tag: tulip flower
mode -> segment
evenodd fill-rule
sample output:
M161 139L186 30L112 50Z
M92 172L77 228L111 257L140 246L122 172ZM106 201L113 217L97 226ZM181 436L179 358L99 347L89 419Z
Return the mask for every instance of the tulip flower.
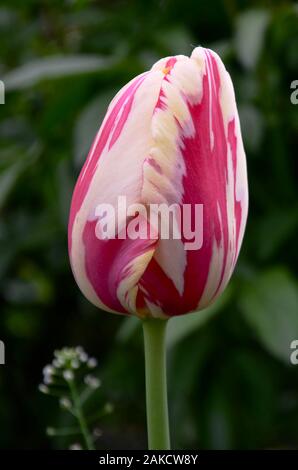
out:
M121 89L110 104L103 122L95 138L74 190L69 221L69 252L73 273L82 293L94 304L105 311L141 317L144 326L146 367L151 369L149 381L164 381L165 365L159 357L163 356L164 330L167 318L206 308L223 292L234 270L244 234L248 207L248 193L246 163L232 81L219 56L211 50L197 47L188 58L182 55L160 59L149 71L139 75ZM160 226L148 217L149 207L163 205L179 208L189 207L188 218L184 214L179 218L175 211L174 219L180 228L191 217L195 218L198 204L203 208L201 223L194 234L200 230L201 244L195 249L189 249L189 240L184 230L181 237L161 237ZM166 403L155 411L151 409L148 418L157 434L163 427L158 416L165 415ZM119 196L124 198L128 207L145 207L145 211L118 212ZM147 390L147 407L155 408L159 398ZM168 446L167 430L163 428L162 445L152 438L151 446ZM118 209L116 226L108 212L110 207ZM135 234L142 226L142 236L128 237L132 223ZM160 386L163 396L162 402L166 402L165 383ZM106 225L110 226L104 236ZM159 373L157 363L161 364Z

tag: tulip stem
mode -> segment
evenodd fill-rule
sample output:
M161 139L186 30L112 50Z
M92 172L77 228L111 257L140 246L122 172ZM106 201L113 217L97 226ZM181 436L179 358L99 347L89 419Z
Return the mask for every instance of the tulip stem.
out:
M148 445L150 450L170 450L169 422L168 414L167 391L166 364L166 331L167 321L158 319L144 319L143 324L145 359L146 395L147 419Z

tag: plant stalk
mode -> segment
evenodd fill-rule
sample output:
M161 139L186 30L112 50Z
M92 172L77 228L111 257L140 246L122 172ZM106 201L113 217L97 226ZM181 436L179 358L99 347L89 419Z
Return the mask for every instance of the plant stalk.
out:
M168 408L167 393L166 362L166 333L167 321L158 319L144 319L143 324L145 359L146 395L148 446L150 450L170 450L170 444Z
M85 418L83 413L80 401L74 381L70 381L69 383L71 394L73 401L75 412L85 443L87 450L94 450L94 447L92 439L89 433L89 432Z

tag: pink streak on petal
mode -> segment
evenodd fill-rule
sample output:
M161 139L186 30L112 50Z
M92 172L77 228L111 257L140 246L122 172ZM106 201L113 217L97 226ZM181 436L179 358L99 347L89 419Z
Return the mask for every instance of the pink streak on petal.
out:
M131 109L134 96L137 90L146 77L147 73L145 73L135 78L130 85L120 96L116 102L103 126L99 131L101 137L96 136L90 149L88 156L82 169L74 190L71 206L70 213L68 230L69 254L71 251L72 233L72 229L75 217L77 213L80 209L91 182L97 166L97 164L104 149L115 124L116 119L123 105L124 107L120 120L121 130L119 127L119 121L114 131L112 138L114 143L119 136ZM127 99L129 104L128 106L124 105L124 104ZM110 143L109 150L111 147Z
M164 75L163 80L168 81L169 81L168 75L170 75L173 68L177 61L177 58L173 57L172 57L168 59L165 65L165 69L169 67L169 71ZM166 109L166 106L163 99L165 97L163 89L161 84L160 92L159 95L155 108L154 112L159 109Z
M203 98L200 104L190 108L195 128L196 135L194 139L184 139L185 147L184 156L187 168L187 175L184 181L185 194L182 202L195 204L199 203L204 204L203 245L200 250L188 251L187 266L185 273L185 297L192 298L192 309L196 308L203 293L207 280L212 254L213 243L214 237L219 245L222 240L224 253L223 265L220 277L219 287L223 278L226 263L229 241L226 186L227 182L227 156L228 150L219 94L220 86L220 78L216 61L207 50L206 55L209 62L209 72L203 77ZM218 210L219 205L222 223L222 233ZM212 131L214 136L213 148L211 140Z
M182 314L197 308L206 284L212 255L213 241L215 237L218 244L223 236L224 258L221 279L223 278L228 248L228 228L226 202L227 164L227 144L219 95L220 79L215 59L206 50L206 56L210 66L203 78L203 94L201 102L197 104L188 103L189 109L195 128L195 134L191 137L184 137L181 129L182 144L181 148L186 168L186 174L183 179L184 193L182 204L192 204L192 218L194 214L194 204L204 204L203 247L199 250L187 251L187 263L184 275L184 293L181 297L172 282L160 268L154 259L150 262L146 271L140 281L146 291L150 292L152 302L159 304L164 312L169 316ZM219 205L222 221L223 235L221 231L218 210ZM213 130L214 138L213 147L211 140L211 130Z
M177 62L177 58L175 57L170 57L166 63L166 67L170 67L172 68L175 64Z
M145 290L148 293L144 295L150 302L161 306L163 311L168 315L179 314L181 303L181 299L179 294L171 279L169 279L153 257L140 280L139 283Z
M155 171L161 175L163 174L162 169L158 162L152 157L147 157L144 161L144 163L147 163L153 167Z
M120 313L129 314L119 301L117 295L117 289L121 281L130 274L130 270L129 266L133 260L154 247L159 239L140 239L132 240L128 238L124 239L117 238L108 240L101 240L96 237L95 230L97 221L88 221L85 226L83 236L83 240L85 248L85 265L87 276L95 291L99 298L107 307Z
M137 86L130 95L128 99L123 108L123 110L114 130L113 133L112 137L109 144L109 150L110 150L119 137L121 133L129 114L130 113L134 98L134 94L137 88ZM141 82L137 85L139 86Z

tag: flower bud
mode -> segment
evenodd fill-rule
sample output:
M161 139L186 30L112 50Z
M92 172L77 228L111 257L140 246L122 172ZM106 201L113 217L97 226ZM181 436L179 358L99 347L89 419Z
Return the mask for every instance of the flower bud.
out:
M89 300L102 309L116 313L165 318L204 308L213 302L225 288L234 270L244 234L248 208L248 190L245 157L233 87L230 77L218 55L210 50L198 46L189 57L180 55L161 59L148 71L138 76L121 89L112 101L93 143L76 185L72 200L69 223L69 253L73 272L78 285ZM174 206L173 222L181 236L164 237L160 225L152 222L151 207L163 205ZM119 197L124 198L127 207L138 205L139 212L119 211ZM109 211L111 206L117 215L116 231ZM141 226L142 236L133 236ZM200 213L200 225L195 223Z

